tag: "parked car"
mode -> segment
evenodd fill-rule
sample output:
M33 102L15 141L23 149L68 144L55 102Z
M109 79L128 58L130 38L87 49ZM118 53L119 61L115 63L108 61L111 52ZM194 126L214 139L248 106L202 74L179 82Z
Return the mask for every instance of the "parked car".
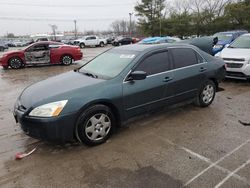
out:
M119 37L115 39L112 44L114 46L119 46L124 45L133 44L133 39L130 37Z
M8 68L9 66L14 69L18 69L26 66L27 65L31 65L52 64L58 64L69 65L74 61L81 60L82 58L82 53L79 47L72 46L61 44L63 43L51 42L38 42L33 44L22 50L14 51L10 51L2 54L0 58L0 65L4 67L4 68Z
M213 36L218 38L218 43L214 46L213 51L213 55L214 55L222 50L225 46L226 45L230 44L231 43L237 38L243 34L248 33L248 31L244 30L234 30L236 31L232 31L220 32L213 35Z
M86 36L80 39L74 41L74 45L77 45L81 47L79 48L83 48L87 46L98 46L103 47L107 44L107 40L106 39L102 39L97 36L93 36L95 35L91 36Z
M141 44L154 44L169 43L173 43L181 40L179 38L171 37L148 37L150 38L146 38L139 42Z
M8 49L8 45L5 43L0 41L0 51L4 51L4 50Z
M41 38L36 38L35 41L36 42L48 41L50 40L46 37L39 37Z
M220 52L215 55L220 58L221 58L225 61L226 65L226 70L227 72L226 77L232 78L243 79L250 79L250 34L244 34L238 38L231 44L229 45Z
M218 38L213 36L204 36L202 37L192 38L184 40L177 41L177 43L188 44L194 45L195 46L199 48L207 53L211 55L214 55L213 50L214 45L216 45L218 41Z
M112 44L112 43L115 39L115 37L108 37L107 40L107 44Z
M113 48L98 56L83 66L73 71L68 72L34 84L25 89L18 98L14 108L14 116L17 122L19 122L24 132L32 137L53 141L60 141L62 142L74 140L74 138L89 145L96 145L105 142L109 137L115 128L119 127L125 121L137 115L146 113L157 109L188 100L194 100L196 104L202 107L208 107L213 101L220 81L224 76L225 69L223 60L213 57L194 46L181 44L143 45L135 44Z

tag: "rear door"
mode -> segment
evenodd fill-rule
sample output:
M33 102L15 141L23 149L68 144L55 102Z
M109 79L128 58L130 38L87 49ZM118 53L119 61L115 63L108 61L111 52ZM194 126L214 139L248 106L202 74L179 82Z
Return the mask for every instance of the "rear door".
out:
M149 54L140 61L139 64L131 71L143 71L148 74L147 78L143 80L127 81L125 80L123 84L123 102L125 109L125 113L127 118L131 117L137 114L143 113L162 106L166 105L173 96L175 92L168 86L172 81L173 76L171 71L172 67L168 51L164 50L165 51L159 51Z
M174 64L174 68L173 72L174 76L173 79L175 83L174 84L175 96L176 102L178 101L182 101L197 96L199 90L206 79L206 73L208 68L208 64L203 57L194 50L194 49L187 47L181 47L183 48L178 47L178 48L170 48L173 64Z

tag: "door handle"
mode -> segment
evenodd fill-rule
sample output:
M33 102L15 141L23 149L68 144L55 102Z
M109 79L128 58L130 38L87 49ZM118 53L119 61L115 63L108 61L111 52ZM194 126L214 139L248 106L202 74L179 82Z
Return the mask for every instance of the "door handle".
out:
M200 70L200 72L203 72L207 70L207 68L201 67Z
M165 77L163 81L164 82L168 82L174 79L171 77Z

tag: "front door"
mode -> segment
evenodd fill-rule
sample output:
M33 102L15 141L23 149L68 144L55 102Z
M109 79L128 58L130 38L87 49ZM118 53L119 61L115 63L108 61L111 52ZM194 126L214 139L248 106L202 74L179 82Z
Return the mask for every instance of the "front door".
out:
M143 80L124 81L123 86L123 103L125 111L126 118L129 118L137 114L143 113L162 106L166 105L173 96L174 92L170 86L172 81L173 76L171 71L171 65L169 60L169 56L167 51L162 51L158 52L154 52L146 57L139 63L137 67L131 71L143 71L147 73L147 78Z
M26 64L45 64L50 63L50 54L49 45L46 43L41 43L39 44L35 44L29 48L25 51L25 56Z

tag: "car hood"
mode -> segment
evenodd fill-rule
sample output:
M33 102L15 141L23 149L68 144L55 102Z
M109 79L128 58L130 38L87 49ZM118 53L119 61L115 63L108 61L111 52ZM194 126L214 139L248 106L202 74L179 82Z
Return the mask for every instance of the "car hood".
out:
M221 55L222 58L233 58L240 59L245 58L243 59L249 60L250 58L250 49L242 49L238 48L240 49L234 48L226 48L222 50Z
M4 55L14 54L18 53L22 53L24 51L20 50L12 50L14 51L9 51L4 53Z
M100 82L104 82L106 80L97 79L90 77L84 75L84 74L77 72L72 71L53 77L47 79L34 84L26 88L22 93L19 98L19 100L20 104L26 108L29 108L35 105L43 102L46 103L49 98L56 97L65 93L70 92L74 90L81 89L81 88L100 83ZM48 101L51 102L55 102L53 101Z

